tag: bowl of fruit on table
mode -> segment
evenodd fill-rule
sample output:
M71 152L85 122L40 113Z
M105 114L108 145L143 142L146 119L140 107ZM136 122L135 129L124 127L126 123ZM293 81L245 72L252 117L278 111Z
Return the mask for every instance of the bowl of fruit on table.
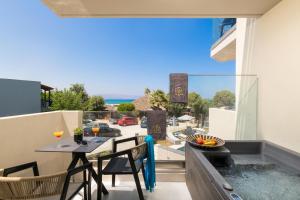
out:
M194 134L196 135L191 135L186 138L186 141L192 145L197 147L204 148L215 148L223 146L225 143L225 141L217 137L212 136L208 135L198 134Z

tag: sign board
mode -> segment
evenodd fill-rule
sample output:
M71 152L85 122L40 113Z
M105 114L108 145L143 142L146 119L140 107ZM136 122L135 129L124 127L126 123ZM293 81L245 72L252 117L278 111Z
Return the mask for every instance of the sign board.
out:
M166 130L167 126L166 117L166 111L160 110L150 110L152 111L147 111L147 133L153 137L155 141L160 140L165 140L166 138Z
M188 103L188 75L184 73L172 73L174 74L170 74L170 101L173 103Z

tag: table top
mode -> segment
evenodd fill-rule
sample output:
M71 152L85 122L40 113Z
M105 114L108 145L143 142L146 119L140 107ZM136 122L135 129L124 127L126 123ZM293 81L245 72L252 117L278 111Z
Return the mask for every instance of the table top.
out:
M90 153L100 146L108 140L111 138L109 137L84 137L83 141L84 140L87 141L87 145L78 144L75 142L74 141L73 137L68 137L70 138L62 139L59 142L55 143L36 149L36 152L54 152L73 153Z

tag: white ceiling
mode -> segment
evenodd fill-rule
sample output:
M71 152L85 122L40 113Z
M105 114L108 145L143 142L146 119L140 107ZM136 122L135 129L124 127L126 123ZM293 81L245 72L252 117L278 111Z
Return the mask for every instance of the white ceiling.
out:
M43 0L44 3L53 11L58 15L62 17L180 17L184 18L191 17L256 17L265 13L281 0Z

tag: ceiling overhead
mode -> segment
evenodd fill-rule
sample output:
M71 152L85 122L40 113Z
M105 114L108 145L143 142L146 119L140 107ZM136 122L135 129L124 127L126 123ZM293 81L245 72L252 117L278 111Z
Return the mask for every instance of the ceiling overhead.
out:
M53 12L62 17L91 17L95 18L97 17L101 18L106 17L169 17L183 18L194 17L255 17L262 15L282 0L42 0Z

